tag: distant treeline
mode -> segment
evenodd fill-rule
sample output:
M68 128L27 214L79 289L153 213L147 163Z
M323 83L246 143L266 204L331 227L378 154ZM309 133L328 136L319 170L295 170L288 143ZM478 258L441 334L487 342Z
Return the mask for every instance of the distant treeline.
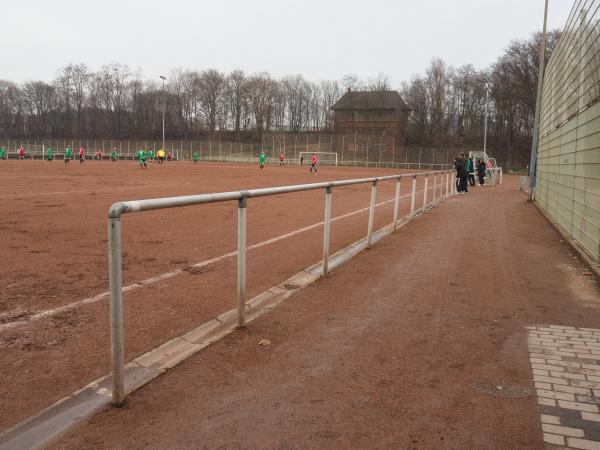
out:
M347 90L388 90L393 88L384 73L368 81L349 74L341 80L311 82L299 74L276 79L266 72L247 74L240 70L224 73L216 69L197 71L174 69L168 75L163 93L162 80L144 80L140 72L120 63L111 63L94 72L84 64L71 64L60 69L52 82L31 81L20 83L0 79L0 138L16 138L157 139L162 133L162 109L164 101L167 139L201 139L223 134L240 142L260 141L264 134L282 131L297 133L309 131L326 132L333 129L333 117L329 109ZM513 41L491 67L479 71L470 65L454 68L435 58L424 74L416 76L398 89L412 110L406 135L408 144L431 146L481 146L483 139L486 91L489 85L489 144L499 159L510 168L524 165L527 159L532 131L538 70L538 52L541 35L537 34L525 41ZM560 33L550 32L547 55L551 55Z

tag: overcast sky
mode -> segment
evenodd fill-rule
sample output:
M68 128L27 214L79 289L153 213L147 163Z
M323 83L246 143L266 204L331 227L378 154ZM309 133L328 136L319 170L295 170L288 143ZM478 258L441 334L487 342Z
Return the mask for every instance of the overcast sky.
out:
M156 78L176 67L200 70L213 67L226 72L239 67L247 72L266 71L277 77L289 74L302 74L310 80L341 79L345 74L354 73L367 79L381 72L388 74L394 86L425 70L432 57L440 57L450 65L474 64L478 68L485 67L494 61L511 40L528 38L531 33L542 28L544 0L171 0L167 1L149 0L1 0L0 78L21 82L40 79L50 81L60 67L70 63L85 63L94 71L107 62L116 61L142 70L144 78ZM574 0L550 0L549 27L562 29Z

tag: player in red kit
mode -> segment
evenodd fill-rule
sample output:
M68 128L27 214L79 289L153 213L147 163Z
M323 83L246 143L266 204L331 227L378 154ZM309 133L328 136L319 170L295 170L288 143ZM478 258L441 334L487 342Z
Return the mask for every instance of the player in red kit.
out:
M314 169L314 174L317 175L317 169L318 161L318 157L313 153L311 156L311 163L309 171L309 175L310 173L311 175Z

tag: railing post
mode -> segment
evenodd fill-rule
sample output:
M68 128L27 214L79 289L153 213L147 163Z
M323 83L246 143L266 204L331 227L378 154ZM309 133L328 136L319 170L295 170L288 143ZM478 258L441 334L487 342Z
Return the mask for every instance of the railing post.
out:
M246 281L246 223L247 197L243 196L238 201L238 247L237 282L237 297L238 319L238 327L245 327Z
M445 197L448 198L449 196L449 186L450 172L446 172L446 184Z
M438 173L434 174L433 189L433 195L432 204L435 204L436 200L437 188L437 174Z
M423 211L424 213L427 203L428 185L428 174L425 174L424 186L423 205Z
M395 231L397 228L397 224L399 208L400 197L401 187L401 178L399 177L396 182L395 203L394 202L393 224L393 230Z
M110 316L111 330L111 354L112 376L112 404L116 406L122 406L125 400L124 371L123 312L122 283L122 261L121 238L121 227L120 218L109 218L108 227L109 261Z
M375 209L376 199L377 183L377 179L372 182L371 196L368 225L367 240L367 247L371 247L372 234L374 222Z
M411 205L410 216L414 215L416 200L416 193L417 175L413 176L412 185L411 201Z
M332 187L327 187L325 197L324 229L323 248L323 274L324 276L328 274L328 261L329 257L330 237L331 216L332 202Z

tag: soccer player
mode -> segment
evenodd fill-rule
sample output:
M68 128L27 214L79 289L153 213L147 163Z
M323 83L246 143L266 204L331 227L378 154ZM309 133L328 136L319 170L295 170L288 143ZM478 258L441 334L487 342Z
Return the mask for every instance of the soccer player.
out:
M279 165L282 166L284 165L284 157L285 159L284 153L280 152L279 157Z
M159 149L157 153L158 158L159 160L159 164L163 164L165 156L165 153L163 149Z
M72 152L70 148L70 146L67 146L65 150L64 157L64 163L66 164L70 162L72 156Z
M318 160L317 156L313 153L311 156L311 163L309 171L309 174L312 174L313 170L314 170L315 175L317 175L317 170Z
M266 162L266 155L264 151L265 150L262 150L259 156L259 165L260 169L263 169Z
M117 152L116 147L115 147L112 152L111 155L111 161L118 161L119 157L118 153Z
M79 160L80 164L83 164L85 161L85 151L84 147L80 147L79 152Z
M6 159L6 153L4 148L0 146L0 160L2 160Z
M47 155L47 161L49 162L53 162L53 151L51 147L48 147L46 157Z
M146 160L147 156L145 151L143 150L139 150L138 154L138 158L140 166L140 169L147 168Z
M167 154L167 161L171 161L173 156L172 155L172 151L169 150Z
M198 152L194 152L193 157L193 159L194 163L198 163L199 159L199 155Z
M154 163L154 154L153 150L148 150L147 155L147 159L149 163Z
M21 146L18 150L18 156L19 160L24 160L25 154L25 150L23 146L21 144Z

